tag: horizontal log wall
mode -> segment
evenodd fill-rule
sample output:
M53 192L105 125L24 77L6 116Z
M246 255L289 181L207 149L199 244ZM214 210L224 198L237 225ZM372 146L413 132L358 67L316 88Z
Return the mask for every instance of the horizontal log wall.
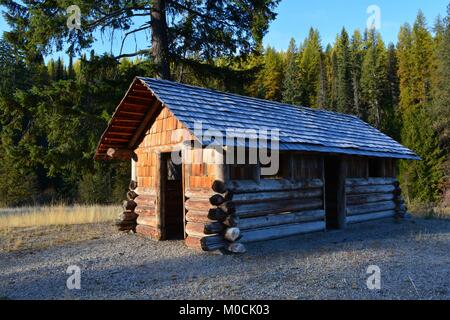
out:
M156 240L160 240L161 234L160 226L158 226L157 211L157 200L155 192L149 192L143 193L135 200L138 205L135 211L138 215L136 233L149 237Z
M258 183L251 181L232 181L227 184L227 188L233 195L233 201L235 209L235 215L238 220L237 225L241 232L240 242L245 243L276 239L305 233L325 230L325 215L323 199L323 183L321 179L300 180L294 181L282 180L262 180Z
M346 219L348 224L357 223L380 219L396 217L396 210L395 193L397 181L395 178L369 178L367 179L346 179Z

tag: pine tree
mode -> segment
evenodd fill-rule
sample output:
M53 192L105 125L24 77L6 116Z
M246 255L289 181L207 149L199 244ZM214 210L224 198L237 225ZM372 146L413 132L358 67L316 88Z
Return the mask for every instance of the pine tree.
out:
M365 119L366 116L362 107L361 102L361 79L362 67L364 56L364 44L361 33L357 29L352 36L351 45L351 69L352 79L353 97L353 101L352 112L361 118Z
M353 103L351 65L350 40L347 31L343 28L339 37L336 44L336 50L337 74L335 75L337 83L336 92L336 108L338 112L351 113L351 107Z
M443 206L449 206L450 204L450 135L450 95L450 3L447 8L447 15L444 21L437 21L435 29L436 35L435 39L434 61L435 67L432 96L433 96L432 113L434 127L438 135L440 145L444 152L444 157L442 169L443 173L443 177L439 184L439 188L442 194Z
M321 66L322 52L318 30L310 29L309 36L304 42L302 54L299 64L301 95L301 104L310 107L318 107L318 97L321 84L320 80L321 74Z
M57 59L56 65L55 80L64 80L66 77L66 73L63 60L60 58Z
M400 29L398 38L397 51L398 68L398 72L400 95L400 99L399 103L400 107L400 113L407 109L409 106L413 104L412 98L412 94L411 90L413 86L412 73L413 66L412 49L412 30L410 24L404 24Z
M432 36L427 28L423 13L419 12L411 32L408 27L402 28L399 39L398 57L399 61L400 93L400 101L402 117L402 129L401 133L402 141L405 145L415 151L422 157L422 161L410 163L400 162L400 176L409 199L421 202L435 202L439 195L439 183L442 178L442 166L443 157L433 125L430 108L432 97L431 93L433 44Z
M274 48L268 47L265 53L265 60L263 72L263 76L264 98L270 100L281 101L282 97L283 75L283 65L282 58L278 52Z
M361 80L363 100L367 108L366 112L369 123L380 129L386 129L381 126L384 124L386 102L387 74L387 60L385 47L380 35L373 29L368 32L366 44L367 48L365 54L362 69L362 76Z
M325 52L326 64L327 73L328 103L327 109L334 111L338 110L337 109L337 96L338 80L337 76L338 72L337 61L337 56L335 48L330 45L328 45Z
M299 99L300 92L299 83L299 70L297 61L298 55L298 49L294 39L291 39L290 42L289 47L286 53L285 62L285 66L283 88L283 102L296 105L300 104Z
M386 107L388 108L388 112L387 116L385 120L387 122L385 126L387 134L397 140L400 140L400 136L399 103L399 88L398 67L397 52L394 44L390 43L388 46L387 55L387 86Z
M73 54L69 54L69 64L67 70L67 78L70 79L74 79L75 77L75 73L73 63Z

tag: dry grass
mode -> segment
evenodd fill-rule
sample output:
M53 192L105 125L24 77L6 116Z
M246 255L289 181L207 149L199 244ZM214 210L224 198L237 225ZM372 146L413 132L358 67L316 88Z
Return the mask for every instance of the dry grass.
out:
M433 204L422 204L424 203L414 204L414 203L409 206L409 211L416 217L427 219L450 219L450 207L445 207L441 206L437 207Z
M117 206L104 206L96 205L90 206L76 205L72 206L60 205L52 205L54 206L30 207L12 208L0 209L0 230L15 228L68 225L91 224L112 221L118 217L121 212L121 208Z
M113 221L120 215L122 208L115 206L102 206L98 205L88 206L77 205L73 206L61 205L54 205L52 206L12 208L0 209L0 251L7 252L26 250L43 249L51 246L101 238L106 233L110 233L116 230L113 226Z

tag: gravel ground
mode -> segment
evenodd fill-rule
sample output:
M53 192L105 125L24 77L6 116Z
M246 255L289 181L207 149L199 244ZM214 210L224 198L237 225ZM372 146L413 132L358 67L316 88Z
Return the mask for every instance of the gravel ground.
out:
M159 243L134 235L106 233L103 238L31 251L0 252L0 298L7 299L445 299L450 300L450 220L425 220L397 222L385 221L354 225L344 232L340 231L299 236L281 240L247 245L247 255L227 256L195 252L185 248L182 242L165 242ZM71 264L81 267L81 290L70 290L66 289L67 269ZM370 291L367 287L367 269L372 264L381 268L381 290Z

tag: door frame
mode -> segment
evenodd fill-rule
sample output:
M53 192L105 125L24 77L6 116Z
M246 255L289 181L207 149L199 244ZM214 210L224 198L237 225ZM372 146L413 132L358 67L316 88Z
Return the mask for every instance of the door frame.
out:
M167 161L167 156L170 156L174 152L181 152L181 159L185 160L183 150L173 149L171 150L157 151L157 163L156 167L158 174L157 173L156 204L156 223L159 234L160 240L165 240L167 239L165 219L165 201L166 203L165 195L167 172L167 167L164 162ZM183 224L183 228L184 240L187 236L186 229L186 213L185 204L186 200L185 193L185 164L183 160L181 166L182 192Z

